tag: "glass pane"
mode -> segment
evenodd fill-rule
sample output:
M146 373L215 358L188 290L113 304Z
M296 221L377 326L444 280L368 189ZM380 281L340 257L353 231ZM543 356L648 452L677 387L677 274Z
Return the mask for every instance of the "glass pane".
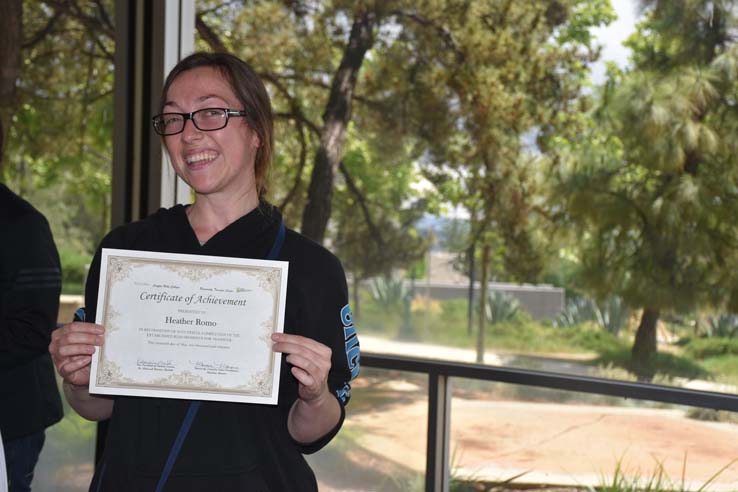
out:
M64 405L64 418L60 422L46 430L46 440L36 468L32 487L34 492L82 492L88 490L92 478L93 470L96 430L97 424L84 419L77 414L67 403L62 394L62 398ZM60 392L62 392L61 380L57 377Z
M454 379L452 383L451 439L451 474L454 479L488 486L492 483L509 480L517 484L550 484L593 487L617 484L612 490L633 490L632 486L651 484L650 490L697 490L717 474L707 490L734 490L738 477L738 453L735 443L738 439L738 416L734 414L562 391L506 384Z
M352 386L352 397L347 409L347 417L343 427L336 438L324 450L306 457L318 476L320 492L353 492L364 491L409 492L424 490L427 424L427 375L374 369L364 367Z
M358 298L360 309L355 312L356 324L359 328L363 351L467 362L482 361L486 364L631 381L638 379L632 370L631 350L638 319L631 316L628 322L616 330L603 327L595 323L587 322L564 326L545 319L535 319L520 303L515 314L504 314L507 300L500 300L494 308L503 320L485 323L483 342L479 341L478 315L474 312L473 323L469 326L468 303L460 286L457 298L451 298L431 289L429 298L421 281L411 288L409 281L370 281L361 287ZM738 365L733 354L738 344L736 340L718 336L712 337L695 336L695 327L686 325L683 319L666 317L659 325L657 336L658 346L653 383L734 394L738 389ZM400 294L409 289L414 289L413 295ZM480 358L479 345L485 347ZM616 308L612 307L610 315L614 317Z

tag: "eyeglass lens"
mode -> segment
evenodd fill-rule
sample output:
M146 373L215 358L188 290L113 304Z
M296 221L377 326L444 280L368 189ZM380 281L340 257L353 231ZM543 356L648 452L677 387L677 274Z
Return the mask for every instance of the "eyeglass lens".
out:
M211 131L220 129L226 126L228 119L228 115L226 110L218 108L206 108L192 113L191 118L196 128L205 131ZM179 133L183 131L186 120L186 115L175 113L165 113L155 117L154 123L158 132L164 135L169 135Z

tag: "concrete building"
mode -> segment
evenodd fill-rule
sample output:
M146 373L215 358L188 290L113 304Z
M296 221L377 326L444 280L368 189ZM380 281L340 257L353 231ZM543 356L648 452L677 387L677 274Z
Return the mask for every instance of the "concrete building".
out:
M431 251L430 256L428 276L415 282L415 288L418 295L423 295L433 299L445 300L468 297L469 283L469 278L453 268L454 254L443 251ZM524 309L535 319L554 319L565 306L565 289L545 284L518 284L492 281L488 285L489 291L503 292L517 299L520 305ZM475 297L479 297L480 285L479 281L474 284Z

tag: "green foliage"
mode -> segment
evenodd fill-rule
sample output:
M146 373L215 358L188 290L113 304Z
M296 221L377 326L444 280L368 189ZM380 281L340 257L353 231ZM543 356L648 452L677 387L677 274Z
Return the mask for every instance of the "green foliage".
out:
M571 299L568 299L564 308L559 314L554 322L554 326L570 327L590 321L596 320L595 312L596 306L589 298L578 296Z
M621 339L619 339L615 333L596 328L593 324L581 324L580 325L562 329L561 335L572 346L598 353L607 353L614 350L622 350L627 348L627 344Z
M414 192L410 184L418 178L407 153L398 152L382 156L381 151L370 143L357 138L348 142L343 164L351 180L337 186L334 201L334 218L337 234L334 250L342 259L347 269L361 278L368 278L376 275L387 274L397 268L413 268L417 277L421 272L422 260L431 239L422 235L417 225L428 207L427 202L420 193Z
M82 253L93 249L109 226L109 214L112 150L113 104L112 100L114 47L112 18L113 4L111 0L78 2L72 10L42 2L24 1L22 27L25 39L21 52L20 69L11 126L8 131L4 165L0 179L47 215L58 245L78 247ZM51 204L50 195L56 200Z
M688 356L684 356L668 353L657 353L649 362L651 370L656 374L668 378L680 377L690 379L711 378L711 373L701 365ZM631 356L631 350L623 344L600 352L596 362L598 365L619 367L635 373Z
M370 290L372 297L382 308L389 309L400 307L404 298L410 294L409 289L406 288L404 279L400 278L394 278L390 276L384 276L371 279L370 284Z
M593 26L605 27L614 21L617 17L613 8L610 0L579 0L572 3L569 22L561 29L556 41L562 44L569 43L575 43L580 45L589 49L595 49L592 45L593 38L591 31Z
M679 481L675 481L666 474L663 463L659 461L656 462L656 468L651 472L644 475L641 471L631 472L624 469L622 465L622 459L617 461L615 471L610 479L603 478L601 485L592 490L600 492L685 492L693 490L686 482L685 478L687 462L687 457L685 453L682 469L682 475ZM708 491L711 483L738 460L737 458L730 461L718 470L697 488L697 492Z
M91 259L89 255L80 253L77 249L60 248L59 253L62 269L62 293L67 294L82 294L84 290L84 284Z
M734 386L738 386L738 358L731 354L732 355L712 356L701 361L702 367L712 375L716 382Z
M708 316L707 321L708 324L707 329L707 337L733 338L738 338L738 316L732 313L726 314L724 313L716 316Z
M683 348L685 354L695 359L701 360L706 358L727 355L738 355L738 339L734 338L724 338L713 337L709 338L698 338L690 339L688 343Z
M518 316L520 309L520 305L517 299L507 293L499 291L491 291L487 297L487 301L485 305L485 311L488 321L493 324L513 320Z
M707 306L738 306L738 285L734 273L738 264L738 226L725 218L738 214L738 202L734 198L738 172L735 133L738 123L732 98L738 78L738 49L728 33L736 27L735 1L707 2L698 1L670 2L654 1L643 2L652 7L630 45L634 50L634 69L614 75L598 93L595 106L575 133L551 141L559 156L554 160L552 201L565 211L562 222L569 222L577 238L580 267L575 281L597 299L617 295L630 306L643 308L651 323L644 323L633 354L648 359L653 348L653 326L659 313L683 313Z
M630 315L630 311L619 297L613 296L601 302L597 303L587 298L578 296L568 300L564 309L558 316L554 322L555 326L572 326L583 323L592 321L609 333L617 335L628 319Z
M626 306L621 298L616 296L612 296L596 304L596 323L610 333L617 334L626 323L630 316L630 309Z

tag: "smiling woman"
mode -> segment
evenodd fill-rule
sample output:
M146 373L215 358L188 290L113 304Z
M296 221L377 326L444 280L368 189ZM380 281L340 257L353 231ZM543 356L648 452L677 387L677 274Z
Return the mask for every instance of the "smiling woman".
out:
M142 490L179 490L318 491L315 476L302 455L319 450L332 439L342 425L351 382L358 372L358 343L355 332L345 330L345 320L351 318L344 272L337 258L321 246L283 226L281 213L263 199L272 147L272 120L270 100L262 83L246 63L227 53L196 53L182 60L170 73L163 88L161 112L153 118L154 129L160 134L176 173L195 191L194 204L158 211L144 220L117 228L105 237L91 265L86 291L87 313L96 313L102 247L230 257L277 259L290 262L284 332L272 335L272 350L284 354L277 405L243 404L213 401L189 403L178 399L128 397L111 400L87 392L90 375L90 356L105 340L105 328L91 319L66 325L55 332L50 348L58 371L64 379L66 399L82 415L94 420L111 419L104 451L91 486L93 490L117 491ZM209 295L196 297L198 303L229 304L241 301ZM152 302L168 301L169 293L162 298L147 294ZM193 325L211 326L215 323L199 319ZM222 326L223 330L238 332L239 326Z

